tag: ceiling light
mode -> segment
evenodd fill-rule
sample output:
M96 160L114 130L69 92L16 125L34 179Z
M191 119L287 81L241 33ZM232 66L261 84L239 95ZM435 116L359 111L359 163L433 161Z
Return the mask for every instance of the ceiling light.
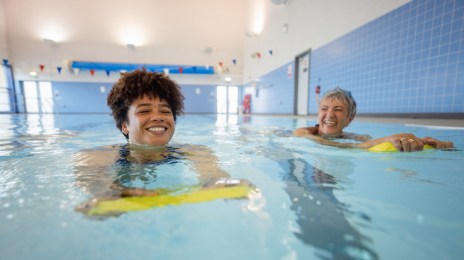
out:
M43 41L51 46L56 46L57 44L57 42L55 40L47 38L44 38Z
M246 31L248 32L245 32L245 35L250 38L253 38L258 36L258 34L254 32L250 31Z

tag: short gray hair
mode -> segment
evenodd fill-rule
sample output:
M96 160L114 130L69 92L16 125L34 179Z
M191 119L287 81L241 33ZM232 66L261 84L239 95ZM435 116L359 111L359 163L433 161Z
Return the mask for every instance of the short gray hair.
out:
M336 100L341 101L347 106L349 119L350 118L354 118L356 114L356 102L352 96L350 91L345 90L339 87L335 87L337 88L328 91L324 93L324 95L321 99L320 103L324 102L326 100Z

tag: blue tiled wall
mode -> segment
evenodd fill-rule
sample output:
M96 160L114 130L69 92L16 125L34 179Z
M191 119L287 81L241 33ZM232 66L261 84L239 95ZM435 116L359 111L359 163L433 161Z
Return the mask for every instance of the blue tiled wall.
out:
M252 94L251 112L259 114L293 114L294 105L294 90L293 61L261 77L258 81L244 85L244 89L242 94ZM289 65L291 68L292 74L288 75Z
M421 0L411 2L312 52L310 94L315 87L319 78L322 92L337 86L350 90L358 103L358 113L441 113L464 112L464 0ZM316 108L312 106L309 113L317 113Z
M350 90L358 103L358 113L464 113L464 0L420 0L411 2L311 52L309 112L313 114L318 112L314 103L315 87L320 83L322 93L337 86ZM293 104L294 82L287 77L287 63L285 65L263 76L258 84L262 86L273 86L259 92L259 97L253 99L252 113L293 113ZM251 90L251 84L247 84L244 93Z

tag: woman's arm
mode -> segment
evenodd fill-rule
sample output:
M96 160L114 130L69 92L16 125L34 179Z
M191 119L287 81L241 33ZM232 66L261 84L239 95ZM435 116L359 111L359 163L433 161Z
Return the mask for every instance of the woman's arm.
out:
M199 175L200 182L211 181L209 180L215 179L226 178L230 177L228 173L223 170L219 165L219 160L208 147L197 145L182 146L182 151L185 152L187 159L193 162L193 166L196 171Z
M421 151L426 144L438 149L445 149L454 147L452 142L441 141L431 137L419 138L413 134L409 133L394 134L386 137L369 140L361 143L340 143L325 139L322 137L314 134L314 127L308 127L306 128L300 128L294 131L294 136L305 137L314 141L321 144L335 147L346 148L355 148L368 149L374 146L385 142L389 142L393 144L398 151L404 152Z

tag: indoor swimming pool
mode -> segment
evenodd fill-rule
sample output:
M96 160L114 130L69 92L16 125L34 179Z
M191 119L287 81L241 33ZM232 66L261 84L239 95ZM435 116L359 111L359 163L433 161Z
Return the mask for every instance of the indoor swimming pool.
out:
M126 142L110 116L105 114L0 114L1 125L0 134L0 259L319 259L458 259L462 256L464 241L464 175L463 166L464 128L456 128L353 122L347 131L379 137L395 133L410 132L422 137L429 136L454 142L456 148L450 151L432 150L410 153L377 153L354 149L345 149L323 146L306 139L287 136L289 130L316 123L307 119L271 116L213 115L186 115L178 118L173 142L177 144L203 145L209 147L218 159L218 165L235 180L248 180L257 189L247 198L222 198L184 203L156 205L140 210L129 210L116 214L90 215L80 210L79 206L95 197L91 190L107 184L97 169L91 169L82 177L76 166L76 154L82 151ZM196 183L196 174L183 158L173 158L180 163L144 164L132 166L124 178L124 185L148 188L178 186ZM86 187L86 182L93 182L93 188Z

